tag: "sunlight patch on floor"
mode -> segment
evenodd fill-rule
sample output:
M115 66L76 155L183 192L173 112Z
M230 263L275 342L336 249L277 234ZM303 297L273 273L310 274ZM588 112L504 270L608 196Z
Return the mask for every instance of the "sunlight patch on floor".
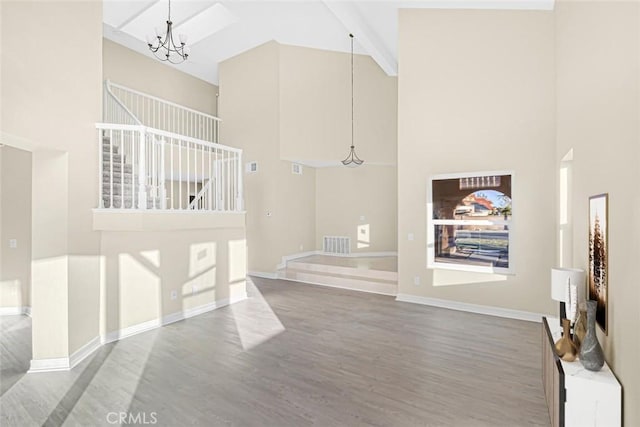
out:
M247 277L246 285L249 298L244 302L240 304L232 304L231 308L243 349L247 351L267 341L285 331L285 328L277 316L249 277Z

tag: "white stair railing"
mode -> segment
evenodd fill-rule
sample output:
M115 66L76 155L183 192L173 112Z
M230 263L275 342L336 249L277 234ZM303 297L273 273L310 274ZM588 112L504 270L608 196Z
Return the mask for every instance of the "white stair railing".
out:
M99 207L105 209L139 209L238 212L243 210L242 177L242 150L140 125L100 123L96 125L98 132L100 176Z
M105 99L113 98L138 122L131 122L130 117L122 117L117 109L112 111L105 107L105 119L106 123L136 124L143 125L156 129L214 143L219 143L219 127L220 119L212 115L202 112L120 85L110 82L108 79L105 83Z
M97 124L99 148L99 207L106 209L203 210L210 211L235 212L243 210L242 178L242 150L218 144L219 126L220 121L217 117L116 84L106 80L105 84L103 117L106 123Z

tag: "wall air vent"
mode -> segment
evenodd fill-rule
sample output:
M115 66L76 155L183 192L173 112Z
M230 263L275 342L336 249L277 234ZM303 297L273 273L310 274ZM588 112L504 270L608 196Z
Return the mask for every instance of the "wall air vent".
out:
M324 236L323 241L323 252L333 254L350 254L350 238L345 236Z
M303 171L303 167L301 164L293 163L292 164L292 173L298 175L302 175Z
M245 168L245 172L248 173L256 173L258 170L258 163L254 161L255 162L252 162L246 163Z

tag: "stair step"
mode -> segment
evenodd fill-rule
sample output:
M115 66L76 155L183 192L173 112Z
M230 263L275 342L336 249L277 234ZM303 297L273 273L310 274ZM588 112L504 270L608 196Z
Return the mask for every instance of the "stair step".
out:
M118 168L117 170L114 166L113 173L113 175L118 177L119 178L123 173L124 175L125 179L127 177L132 177L134 173L130 170L125 170L127 169L126 167L124 172L123 172ZM111 174L111 170L108 166L107 168L103 168L103 178L105 177L109 177ZM136 178L137 180L138 176L136 173Z
M126 185L131 186L133 179L132 175L125 173L123 177L121 173L114 173L113 182L114 185L122 185L123 182L126 187ZM103 185L110 185L111 183L110 174L103 174L103 179L102 181ZM140 180L136 176L135 183L138 186Z
M122 166L124 166L124 169L125 173L132 173L132 165L130 164L124 163L124 165L118 162L113 162L115 163L111 164L107 161L103 161L103 172L109 172L112 168L114 172L115 171L120 171L122 170Z
M114 164L118 164L125 160L124 163L127 164L126 161L126 156L123 160L123 155L114 153L112 156L107 152L105 156L103 156L103 163L108 163L111 161L115 162L114 163Z
M343 275L333 275L296 270L287 268L278 272L278 277L282 279L303 283L332 287L351 290L394 296L397 295L397 283L392 283L388 281L383 281L371 279L365 279Z
M103 153L107 154L111 152L111 147L109 146L103 146ZM120 147L116 146L114 147L113 148L113 153L115 154L119 154L119 148Z
M123 201L124 203L124 208L132 208L133 204L133 197L125 195L125 197L113 195L113 207L118 209L123 208ZM156 209L161 209L161 202L160 198L148 198L146 206L147 209L153 209L155 204ZM111 208L111 197L102 195L103 204L104 208ZM136 196L136 207L138 207L140 202Z
M363 268L343 266L297 261L294 260L287 263L287 268L315 273L334 275L344 275L348 276L368 279L381 280L397 283L398 277L398 273L394 271L379 270L368 268Z
M131 196L135 191L129 186L130 187L125 186L124 191L119 187L121 186L115 186L114 184L113 188L113 192L114 196L119 196L123 194L123 192L125 196ZM104 196L108 196L111 194L111 190L110 186L106 185L108 186L103 186L102 191L102 192Z

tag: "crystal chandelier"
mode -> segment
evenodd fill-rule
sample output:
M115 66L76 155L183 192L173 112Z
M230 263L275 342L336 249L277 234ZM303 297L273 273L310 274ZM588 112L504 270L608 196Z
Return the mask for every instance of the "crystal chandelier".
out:
M156 37L147 36L147 42L149 48L160 61L167 61L173 64L178 64L184 62L188 58L190 50L185 46L187 39L186 35L182 34L179 35L179 45L175 44L172 28L171 13L171 0L168 0L168 18L166 22L166 31L164 34L158 26L156 29Z
M353 34L349 34L351 41L351 143L349 155L342 161L343 165L351 167L356 167L364 163L364 160L361 160L357 155L355 151L354 138L354 51L353 46L354 38Z

